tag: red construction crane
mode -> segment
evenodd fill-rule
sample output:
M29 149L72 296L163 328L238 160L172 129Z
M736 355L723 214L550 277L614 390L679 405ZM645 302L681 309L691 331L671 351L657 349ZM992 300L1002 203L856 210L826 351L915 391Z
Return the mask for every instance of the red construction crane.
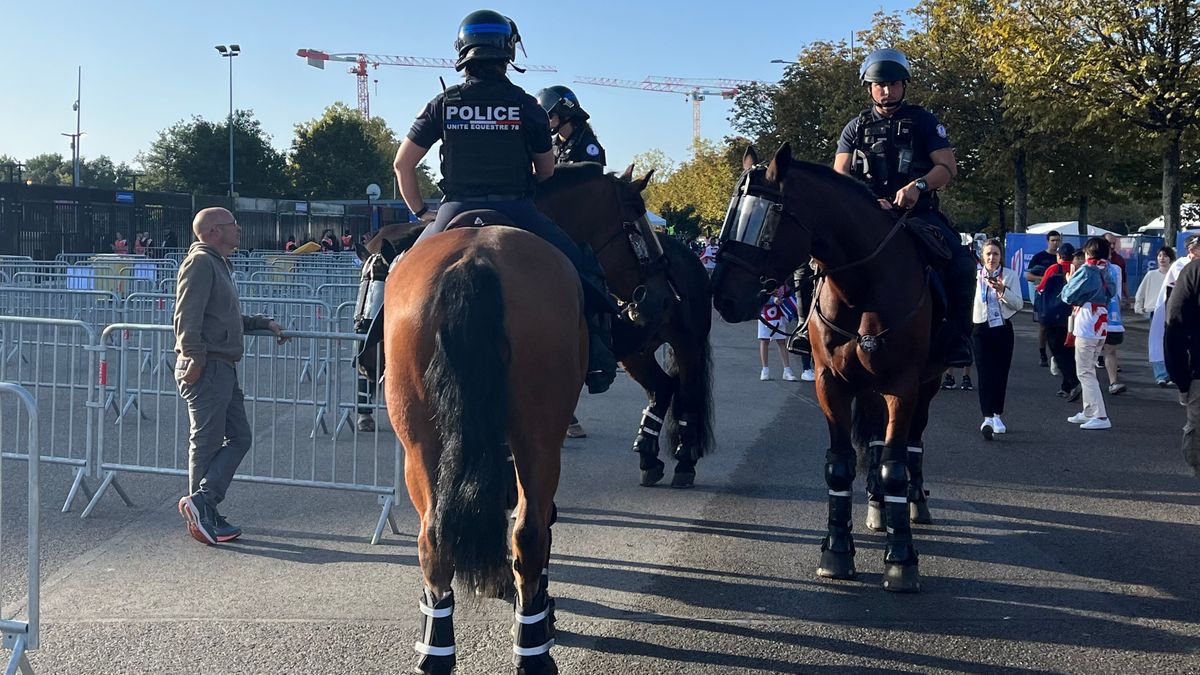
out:
M752 85L754 81L730 79L687 78L649 76L640 81L625 80L605 77L579 77L574 80L578 83L670 93L682 93L693 105L693 143L699 142L701 136L700 127L700 103L708 96L720 96L726 99L731 99L744 87Z
M296 56L306 59L309 65L323 70L327 61L349 62L355 64L347 71L357 77L358 109L364 119L369 119L368 66L375 67L386 65L418 67L449 68L455 67L455 60L447 58L381 55L358 53L330 53L319 50L307 49L299 49ZM520 64L521 69L538 72L557 72L556 68L548 66Z

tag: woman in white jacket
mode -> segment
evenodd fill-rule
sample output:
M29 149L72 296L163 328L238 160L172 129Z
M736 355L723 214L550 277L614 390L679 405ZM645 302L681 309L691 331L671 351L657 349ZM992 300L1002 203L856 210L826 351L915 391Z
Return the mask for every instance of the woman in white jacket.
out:
M979 268L973 313L973 339L974 355L977 372L980 407L984 418L980 430L986 440L991 440L994 434L1002 434L1007 431L1001 417L1004 411L1005 397L1014 344L1014 335L1011 319L1023 306L1018 277L1014 271L1002 266L1003 255L1000 242L994 238L984 244L982 252L983 266Z
M1157 294L1151 319L1148 349L1150 363L1165 362L1164 349L1164 330L1165 308L1167 297L1183 267L1195 259L1200 258L1200 235L1192 234L1185 240L1184 251L1180 252L1180 257L1172 263L1165 274L1164 279ZM1159 373L1156 369L1156 378Z
M1157 253L1157 267L1147 272L1137 290L1135 298L1135 312L1148 318L1153 322L1154 311L1156 302L1168 270L1176 258L1175 250L1169 246L1164 246ZM1153 369L1156 382L1161 388L1169 385L1169 377L1166 370L1165 363L1161 360L1155 360L1152 352L1149 359ZM1154 351L1151 347L1150 352Z

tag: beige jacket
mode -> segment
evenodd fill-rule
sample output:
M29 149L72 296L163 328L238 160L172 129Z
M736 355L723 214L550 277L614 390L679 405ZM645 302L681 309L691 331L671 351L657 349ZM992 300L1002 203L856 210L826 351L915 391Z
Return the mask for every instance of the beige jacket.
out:
M1002 318L1009 319L1023 308L1024 304L1017 276L1014 271L1006 267L1001 267L1001 275L1005 288L1004 295L998 299ZM973 324L987 324L987 307L981 291L981 271L977 276L974 296L973 317ZM990 289L986 290L995 298L995 294Z
M267 329L271 319L260 315L242 316L231 263L214 248L201 242L194 242L178 271L175 308L173 322L176 338L175 351L184 358L191 359L203 367L210 357L233 362L239 361L244 353L243 335L245 331Z

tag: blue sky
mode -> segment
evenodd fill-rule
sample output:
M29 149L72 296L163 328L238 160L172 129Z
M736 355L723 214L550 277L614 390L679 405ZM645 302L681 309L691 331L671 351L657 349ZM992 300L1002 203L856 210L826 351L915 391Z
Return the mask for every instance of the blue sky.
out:
M400 55L450 57L457 26L467 12L488 6L515 18L524 38L529 62L555 66L559 72L514 74L513 80L532 94L546 85L567 84L578 93L614 168L625 164L637 153L658 147L676 162L687 158L691 140L691 105L683 96L572 83L575 76L602 76L638 80L648 75L776 81L784 66L769 63L773 58L792 59L802 44L818 40L837 40L867 27L875 10L909 9L916 0L762 1L758 3L609 0L598 2L408 2L216 1L201 3L177 1L84 2L0 0L0 40L7 59L0 76L0 153L24 159L43 152L70 154L68 140L58 134L75 130L76 66L83 66L82 154L130 162L170 125L195 114L211 120L226 116L228 108L228 66L213 46L239 42L243 51L233 64L234 106L253 111L280 150L290 146L294 124L314 118L334 100L356 105L355 78L339 65L318 71L294 55L299 48ZM439 75L455 82L454 70L384 66L373 71L371 110L402 136L424 103L440 90ZM702 136L716 140L731 132L729 102L712 98L702 103Z

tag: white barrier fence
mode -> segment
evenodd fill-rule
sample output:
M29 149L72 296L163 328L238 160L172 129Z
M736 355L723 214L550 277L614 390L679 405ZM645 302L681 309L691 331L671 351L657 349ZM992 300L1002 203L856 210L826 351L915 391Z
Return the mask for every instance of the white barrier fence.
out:
M5 671L6 675L19 671L27 675L34 675L27 653L39 647L40 612L39 493L39 429L40 425L38 405L33 395L19 385L0 381L0 448L12 442L14 450L3 452L4 459L22 459L27 462L26 549L22 571L10 574L8 569L0 589L0 632L3 636L3 646L11 652ZM25 579L23 597L10 603L5 591L10 587L10 582L23 573ZM0 525L0 551L4 546L4 542L11 539ZM8 523L3 511L4 498L0 498L0 524ZM5 483L3 474L5 463L0 460L0 490ZM11 410L7 399L14 399L16 410ZM17 452L15 447L24 444L25 452Z

